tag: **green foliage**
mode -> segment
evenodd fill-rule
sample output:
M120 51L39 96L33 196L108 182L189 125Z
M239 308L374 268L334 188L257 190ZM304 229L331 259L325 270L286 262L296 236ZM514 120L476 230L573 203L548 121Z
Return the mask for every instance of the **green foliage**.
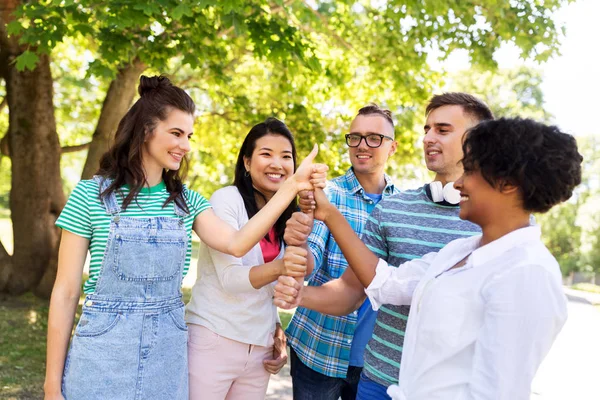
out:
M524 67L520 67L513 69L507 69L494 71L478 69L453 73L447 78L446 87L449 91L460 91L475 94L488 104L496 117L514 117L531 118L543 122L547 122L552 118L544 109L544 100L541 87L542 79L541 72L535 69Z
M555 207L545 214L536 215L536 219L542 228L542 236L544 243L559 263L562 272L565 276L573 272L580 271L582 266L581 254L580 247L581 249L582 228L576 222L580 203L576 202L568 202Z
M62 144L79 144L89 138L101 107L102 93L120 68L137 59L157 73L169 73L184 87L189 88L199 106L197 150L192 156L192 186L208 194L229 181L240 140L252 125L271 115L284 119L296 134L300 155L305 154L315 141L321 144L320 160L329 163L333 176L343 173L349 164L341 137L357 109L372 100L391 109L397 113L398 152L388 172L407 179L419 177L413 166L420 165L420 156L414 146L420 135L423 105L436 88L441 75L428 67L427 58L432 52L443 58L455 49L467 49L472 61L484 70L496 67L491 55L505 40L517 44L524 58L543 59L557 48L560 33L550 16L565 0L547 0L543 6L527 0L508 2L485 0L477 3L434 0L420 1L349 1L253 0L249 1L167 0L144 2L137 0L38 0L23 3L7 30L29 48L17 58L17 68L33 68L36 54L53 52L53 75L57 77L57 121ZM63 166L71 167L80 163L81 155L63 156ZM516 107L526 104L518 99L509 106ZM485 83L495 84L491 71ZM507 88L518 89L509 79ZM519 82L530 83L526 76Z
M600 216L598 207L600 194L600 176L597 171L600 164L600 141L594 137L579 137L578 142L579 152L583 155L584 159L582 166L582 183L576 190L571 200L550 210L547 214L536 216L543 230L543 240L560 265L564 276L574 272L600 272Z
M596 273L600 273L600 218L598 214L596 214L593 219L594 225L593 229L587 233L587 237L589 241L589 250L585 254L585 260L587 269Z
M578 138L578 145L580 153L583 155L584 159L582 167L582 183L579 190L583 193L584 204L580 210L580 220L583 227L583 239L584 245L582 250L583 266L584 271L600 273L600 175L598 171L600 170L600 139L596 136Z

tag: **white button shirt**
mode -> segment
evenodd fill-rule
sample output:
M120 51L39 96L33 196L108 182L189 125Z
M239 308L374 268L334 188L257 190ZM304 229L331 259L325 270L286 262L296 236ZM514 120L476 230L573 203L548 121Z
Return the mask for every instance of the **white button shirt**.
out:
M491 243L478 248L481 236L453 241L437 253L431 253L395 268L380 259L374 279L366 291L375 311L383 304L411 305L405 338L398 386L391 386L387 391L394 400L457 400L461 399L528 400L530 396L530 386L537 369L567 319L567 303L563 291L559 265L540 240L540 227L530 226L512 232ZM464 267L450 269L467 256L469 256Z

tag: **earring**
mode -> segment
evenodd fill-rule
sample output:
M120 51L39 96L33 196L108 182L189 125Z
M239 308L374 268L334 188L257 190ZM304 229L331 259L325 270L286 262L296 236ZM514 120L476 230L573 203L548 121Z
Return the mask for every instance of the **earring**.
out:
M249 172L247 169L244 174L244 175L246 178L250 176Z

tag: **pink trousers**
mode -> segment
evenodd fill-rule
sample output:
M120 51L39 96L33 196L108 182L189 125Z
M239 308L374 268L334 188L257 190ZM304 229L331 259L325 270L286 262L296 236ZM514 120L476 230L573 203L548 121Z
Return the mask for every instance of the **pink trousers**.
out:
M270 375L264 368L262 360L272 358L273 344L272 337L267 347L246 344L225 338L200 325L189 324L189 332L188 351L190 400L235 400L239 399L250 400L264 400Z

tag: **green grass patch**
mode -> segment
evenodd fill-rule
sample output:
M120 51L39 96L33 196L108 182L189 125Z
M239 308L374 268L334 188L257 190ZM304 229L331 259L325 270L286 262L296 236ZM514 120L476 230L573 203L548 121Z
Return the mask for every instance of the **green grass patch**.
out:
M0 359L0 399L43 399L43 386L45 367L47 320L48 314L48 301L37 298L30 293L19 297L12 297L0 298Z
M600 295L600 285L597 285L589 283L577 283L579 284L572 285L571 288L577 290L595 293L599 293Z
M293 315L294 314L287 311L285 311L279 310L279 315L281 322L282 327L284 330L288 327L289 323L290 322Z
M47 321L49 304L47 300L40 299L30 293L17 297L0 297L0 351L0 400L26 400L43 398L43 387L45 368ZM280 311L279 313L283 328L287 327L294 312L286 311ZM191 288L183 288L183 299L187 303L191 296ZM81 313L81 303L77 309L76 320L78 320Z

